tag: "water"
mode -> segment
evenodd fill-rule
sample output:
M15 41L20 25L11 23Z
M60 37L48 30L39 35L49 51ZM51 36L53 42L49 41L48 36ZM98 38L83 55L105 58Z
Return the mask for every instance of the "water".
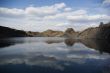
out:
M99 40L93 39L81 40L69 39L54 37L56 38L48 37L28 37L24 38L19 38L1 39L0 42L0 73L110 73L110 45L108 41L106 40Z

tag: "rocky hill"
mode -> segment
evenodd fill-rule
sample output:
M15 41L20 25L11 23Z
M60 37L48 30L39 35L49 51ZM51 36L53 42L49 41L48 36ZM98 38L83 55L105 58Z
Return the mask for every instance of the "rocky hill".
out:
M65 31L63 36L69 38L77 38L77 36L79 33L80 32L76 32L73 28L67 28L67 30Z
M26 31L13 29L8 27L0 26L0 31L1 35L0 33L0 38L14 37L63 37L64 36L64 32L62 31L61 31L47 30L43 32L38 32Z
M46 31L39 33L42 35L40 36L47 37L60 37L64 35L64 32L62 31L58 31L50 30L46 30Z
M110 23L104 24L102 23L101 22L99 27L89 28L83 31L78 34L78 37L82 39L92 38L101 39L110 39Z
M17 30L6 27L0 26L0 31L1 35L0 33L0 38L11 37L23 37L27 36L26 32L25 31Z
M103 39L110 39L110 23L104 24L101 22L99 26L100 27L93 27L95 28L91 27L90 28L83 30L85 31L80 32L76 32L73 28L67 28L67 30L65 32L61 31L50 30L50 29L43 32L38 32L26 31L13 29L6 27L0 26L0 31L1 35L0 33L0 38L11 37L60 37L73 38L86 39L90 38Z

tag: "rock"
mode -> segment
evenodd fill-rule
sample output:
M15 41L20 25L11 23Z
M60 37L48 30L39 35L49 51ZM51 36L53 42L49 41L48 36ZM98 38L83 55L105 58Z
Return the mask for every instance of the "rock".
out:
M65 31L64 35L65 37L72 38L76 38L78 34L78 32L74 32L76 31L72 28L69 28Z
M73 28L69 28L64 32L67 33L71 34L75 32Z
M102 22L101 21L99 27L103 27L104 23Z

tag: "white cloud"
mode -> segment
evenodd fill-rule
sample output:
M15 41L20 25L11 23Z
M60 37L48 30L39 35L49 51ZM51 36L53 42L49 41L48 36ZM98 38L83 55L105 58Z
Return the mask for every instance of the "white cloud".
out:
M107 21L105 20L109 21L110 20L110 16L104 15L106 14L100 15L86 15L88 14L84 15L74 16L68 16L68 20L70 20L74 22L93 22L100 21L98 22L103 21Z
M56 4L49 6L36 7L30 6L24 9L21 9L13 8L12 9L10 8L11 9L7 8L0 7L0 13L5 14L19 15L23 15L21 14L28 15L41 15L52 14L56 13L60 11L59 9L62 9L66 7L67 6L63 3L59 3L57 4Z
M44 6L46 7L29 7L25 9L26 14L29 15L27 14L36 15L38 14L39 15L49 14L53 14L57 12L57 9L52 7Z
M14 8L10 9L8 8L0 7L0 14L4 14L11 15L9 14L14 15L20 15L24 14L24 11L21 9Z
M67 21L67 17L70 16L75 16L84 15L88 12L85 10L73 10L75 11L64 12L66 11L59 13L58 13L54 15L49 15L44 17L44 19L51 20L52 19L56 19L54 20L59 19L57 20L62 19L66 19Z
M79 9L75 10L69 7L64 3L60 3L56 4L49 6L36 7L32 6L27 7L23 9L13 8L8 8L0 7L0 15L1 15L0 19L1 19L0 23L1 23L0 25L5 25L11 27L13 27L19 29L28 30L37 31L41 30L39 31L50 29L57 29L55 30L59 29L62 30L69 27L75 27L75 29L83 30L84 29L94 24L99 25L97 24L101 21L108 21L110 20L110 16L109 16L106 14L92 14L88 12L89 11L83 9Z
M110 6L110 0L104 0L103 3L104 4L109 4Z
M110 0L103 0L101 5L104 9L103 8L101 12L105 11L109 16L110 12ZM100 11L99 10L99 12L100 12Z
M71 11L73 9L71 8L66 8L63 10L67 11Z
M66 5L65 3L59 3L52 6L55 8L60 9L61 9L67 6Z

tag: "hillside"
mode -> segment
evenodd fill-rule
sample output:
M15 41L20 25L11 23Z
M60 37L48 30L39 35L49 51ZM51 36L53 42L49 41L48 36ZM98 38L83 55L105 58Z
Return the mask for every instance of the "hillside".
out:
M110 23L106 23L108 24L100 24L100 26L98 27L91 28L91 27L83 31L78 34L78 37L82 39L92 38L101 39L110 39Z
M1 35L0 33L0 38L11 37L23 37L27 36L26 32L21 30L17 30L6 27L0 26L0 31Z
M6 27L0 26L0 31L1 35L0 33L0 38L13 37L61 37L72 38L87 39L91 38L100 39L110 39L110 23L105 24L101 23L100 23L99 27L93 27L95 28L91 27L90 28L83 30L85 31L80 32L76 32L73 28L66 28L68 29L64 31L66 32L61 31L49 30L51 29L41 32L36 32L28 31L18 30Z

